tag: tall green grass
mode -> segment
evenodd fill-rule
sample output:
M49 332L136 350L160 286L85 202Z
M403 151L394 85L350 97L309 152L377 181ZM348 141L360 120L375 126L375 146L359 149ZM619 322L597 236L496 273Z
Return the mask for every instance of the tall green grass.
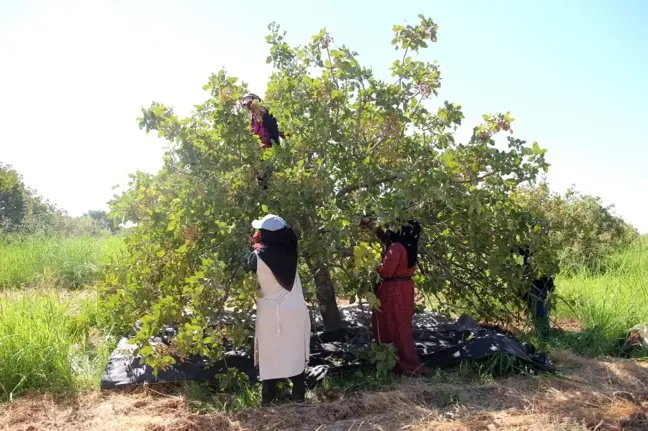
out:
M67 288L75 288L93 283L100 275L103 263L111 256L119 252L123 247L123 239L118 236L96 238L90 237L78 237L70 238L38 236L31 236L19 238L13 238L0 244L0 289L11 287L34 286L50 286L55 285Z
M643 237L627 249L615 253L604 262L605 271L603 275L593 275L585 272L569 277L559 277L556 282L556 291L559 296L567 300L567 303L558 300L556 316L579 319L584 331L572 334L559 338L558 342L564 342L566 346L581 353L589 355L613 354L618 353L619 343L628 329L638 324L648 324L648 238Z
M70 294L70 292L46 290L12 290L0 293L0 400L9 400L24 392L33 391L67 392L98 386L101 374L114 343L108 331L96 330L97 321L100 311L94 297L85 293Z

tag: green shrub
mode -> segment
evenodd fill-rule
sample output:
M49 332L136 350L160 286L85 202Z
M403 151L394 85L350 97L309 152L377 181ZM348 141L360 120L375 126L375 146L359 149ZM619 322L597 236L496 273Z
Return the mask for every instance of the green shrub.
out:
M529 211L543 228L547 235L552 248L558 252L561 274L570 275L585 271L595 274L602 274L608 269L609 257L620 250L623 250L639 238L637 230L613 212L613 206L604 206L598 197L582 194L571 188L563 195L551 192L546 182L537 186L521 188L515 196L516 201Z

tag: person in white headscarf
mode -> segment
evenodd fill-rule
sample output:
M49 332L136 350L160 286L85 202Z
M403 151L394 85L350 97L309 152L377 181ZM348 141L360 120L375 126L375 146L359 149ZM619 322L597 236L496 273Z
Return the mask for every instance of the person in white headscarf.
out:
M260 379L262 383L262 404L267 405L276 401L276 382L288 378L293 382L292 400L296 402L304 402L306 389L304 372L310 355L310 318L297 268L298 256L298 241L296 233L280 216L268 215L262 219L254 221L252 226L260 232L260 247L255 248L248 261L248 269L255 272L260 290L260 297L257 301L255 333L255 363L259 368Z

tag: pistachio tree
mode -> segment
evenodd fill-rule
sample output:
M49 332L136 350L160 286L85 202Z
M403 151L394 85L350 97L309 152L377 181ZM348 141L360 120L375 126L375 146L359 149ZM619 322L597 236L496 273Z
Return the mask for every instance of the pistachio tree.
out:
M125 328L139 321L137 340L141 353L152 366L163 367L175 361L171 354L218 356L224 332L236 339L245 339L245 329L209 327L226 308L239 322L249 322L257 287L244 268L249 248L250 221L268 212L282 215L300 234L300 269L308 293L321 312L326 328L340 328L342 323L335 297L359 298L380 306L372 292L381 250L374 235L360 225L368 216L381 225L393 226L417 218L423 226L417 287L436 306L450 311L465 307L478 316L508 315L521 308L521 269L511 250L521 241L538 249L544 248L542 231L530 213L509 197L519 185L531 182L548 167L543 149L513 136L509 113L486 114L465 143L454 137L464 118L458 103L434 100L442 81L439 65L418 59L418 54L437 40L437 24L422 15L416 25L394 25L392 45L395 55L390 78L380 80L349 46L338 44L325 29L303 45L291 46L278 25L270 24L268 61L273 67L263 102L278 120L286 139L264 152L259 139L250 132L248 114L239 107L248 86L223 71L214 74L204 87L209 96L189 117L180 118L170 107L156 102L143 111L139 126L147 132L155 131L171 143L164 157L164 167L156 174L134 173L128 191L114 199L111 206L112 216L138 224L128 241L128 253L108 271L103 288L105 302ZM181 325L170 353L147 344L147 339L167 324ZM263 186L257 182L257 173L266 172Z

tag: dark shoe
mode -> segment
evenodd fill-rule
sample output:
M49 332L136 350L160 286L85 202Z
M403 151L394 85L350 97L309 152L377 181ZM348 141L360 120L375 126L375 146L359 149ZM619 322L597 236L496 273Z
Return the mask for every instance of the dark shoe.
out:
M293 403L304 403L305 401L305 396L303 395L295 394L293 393L290 397L290 401Z
M298 375L290 378L293 386L292 393L290 400L297 403L303 403L305 400L306 387L305 382L305 375L306 374L302 373Z
M276 403L276 394L277 390L276 385L276 380L268 380L262 382L262 399L261 406L268 406L272 405Z
M275 404L275 400L270 400L262 399L261 404L262 407L269 407L274 405Z

